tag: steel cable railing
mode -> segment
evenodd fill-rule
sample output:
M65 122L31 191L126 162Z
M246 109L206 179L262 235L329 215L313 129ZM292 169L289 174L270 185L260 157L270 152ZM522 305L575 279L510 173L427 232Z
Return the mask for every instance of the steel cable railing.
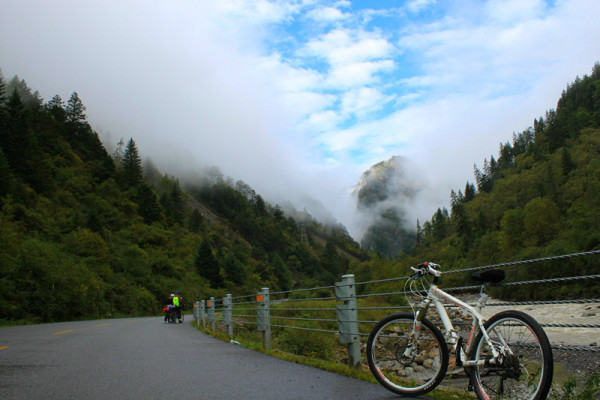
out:
M376 292L378 287L394 281L406 281L410 276L405 276L367 281L346 283L340 282L335 285L273 292L262 292L220 300L202 301L211 304L213 317L212 326L216 326L217 320L221 330L227 322L230 325L236 324L239 328L254 326L257 330L270 335L270 327L283 330L290 329L336 335L342 343L350 345L360 344L369 333L372 326L389 311L411 310L411 306L397 299L389 299L393 296L411 296L414 292L410 290ZM591 256L600 254L600 250L569 254L445 271L445 275L521 265L529 266L537 263ZM600 304L600 298L576 299L518 301L510 302L504 301L488 303L486 307L547 306L562 304ZM543 285L561 283L569 284L586 280L600 280L600 274L583 275L510 282L493 285L493 287L506 288L523 285ZM592 323L546 323L541 325L545 328L564 329L568 337L568 330L573 328L600 329L600 324ZM552 343L552 348L568 351L585 351L600 352L600 347ZM464 292L468 296L479 292L481 285L469 285L444 288L448 292ZM208 316L210 310L207 306L203 311L198 310L197 321ZM457 320L455 324L458 328L463 325L470 326L467 322ZM337 312L337 318L327 317L323 314ZM344 294L344 289L352 287L352 295ZM356 294L355 287L361 287L361 291L366 293ZM307 302L313 302L308 307L298 306ZM332 291L333 296L324 295L324 291ZM302 294L303 298L292 298L297 294ZM336 323L338 329L330 329Z

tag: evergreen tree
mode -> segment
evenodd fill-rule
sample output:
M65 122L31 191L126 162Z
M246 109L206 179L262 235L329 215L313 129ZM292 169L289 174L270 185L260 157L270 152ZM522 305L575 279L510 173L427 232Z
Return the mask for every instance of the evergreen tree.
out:
M0 106L2 106L5 100L6 86L6 85L1 69L0 70Z
M118 143L112 156L114 160L118 165L122 165L123 160L124 156L124 149L125 143L123 138L121 138Z
M171 225L176 224L183 225L185 206L183 198L183 194L179 184L178 180L172 181L171 179L165 178L171 187L170 191L161 195L160 202L165 212L169 224Z
M138 205L138 213L144 218L144 222L148 224L162 220L162 208L154 191L149 185L143 183L137 187L137 193L135 200Z
M77 92L73 92L67 104L66 111L66 118L67 122L72 123L81 123L85 121L86 117L85 112L86 108L83 104L78 95Z
M46 111L55 118L58 122L64 122L66 119L66 114L64 101L62 99L59 95L55 95L45 106Z
M214 288L221 288L224 284L222 276L221 276L219 263L213 254L210 243L205 239L200 246L194 263L198 274L206 279L210 282L210 286Z
M236 285L240 285L244 283L246 279L246 276L244 268L240 261L236 259L233 255L229 254L224 256L223 266L226 280Z
M2 73L1 68L0 71L0 132L3 128L4 118L5 107L6 95L6 86Z
M2 132L0 132L0 145L3 150L9 165L12 168L17 172L22 173L26 172L25 164L23 158L24 152L28 147L27 139L28 129L28 123L21 98L17 90L15 88L7 100L5 121Z
M475 185L471 184L467 181L464 192L463 199L465 203L470 201L474 199L476 192L476 190Z
M170 195L170 204L171 206L170 215L173 223L181 225L183 224L184 210L184 205L183 194L177 179L173 184L173 188Z
M432 227L432 232L433 238L437 241L441 241L447 236L448 232L448 222L449 218L447 208L438 208L436 212L433 216L431 221Z
M126 186L133 187L140 185L143 180L143 170L140 156L134 140L130 138L125 150L122 163L123 173L123 180Z
M10 168L1 146L0 148L0 197L5 195L11 192L12 188L13 178L12 172Z

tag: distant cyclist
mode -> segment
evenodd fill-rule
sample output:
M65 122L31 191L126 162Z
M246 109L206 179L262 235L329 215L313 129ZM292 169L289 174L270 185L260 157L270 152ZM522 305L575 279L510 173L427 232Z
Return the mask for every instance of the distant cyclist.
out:
M180 293L180 291L177 291L173 298L173 304L175 307L176 315L179 323L182 323L182 312L181 308L183 305L183 298Z
M169 323L170 321L171 314L174 310L175 307L174 302L175 294L171 294L163 309L163 311L165 314L164 323Z

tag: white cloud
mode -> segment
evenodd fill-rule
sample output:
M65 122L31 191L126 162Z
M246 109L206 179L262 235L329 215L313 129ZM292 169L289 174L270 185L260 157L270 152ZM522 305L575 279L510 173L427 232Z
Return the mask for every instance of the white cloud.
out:
M544 0L489 0L484 6L486 18L493 23L505 24L511 26L518 23L530 21L535 19L541 17L546 7Z
M243 179L268 198L305 191L324 202L337 216L350 219L339 204L352 205L340 197L348 185L355 184L364 168L393 155L403 155L416 162L430 184L421 208L413 212L423 220L448 199L450 189L463 189L465 181L472 178L472 166L497 151L499 142L531 124L533 119L555 105L561 90L578 75L588 74L600 55L599 1L591 0L504 0L444 2L421 0L410 1L401 9L390 9L378 2L376 10L369 10L370 2L296 0L142 1L11 0L0 2L0 47L5 78L17 73L47 99L58 93L65 99L76 90L88 108L88 118L102 134L110 132L113 140L133 136L142 153L172 168L186 169L196 164L216 164L235 179Z
M383 58L389 57L393 47L388 41L377 34L369 32L359 31L358 32L345 29L336 29L324 35L310 41L306 45L304 50L306 54L323 58L333 65L343 64Z
M419 12L428 7L436 3L436 0L411 0L413 1L408 2L406 6L408 10L409 10L414 13L415 13Z
M331 7L321 7L323 8L318 8L311 11L307 14L309 17L318 22L332 22L342 20L348 17L342 13L339 9Z
M395 96L387 96L377 89L369 87L359 87L361 88L349 91L343 94L341 102L341 113L345 115L354 115L358 117L363 117L372 112L381 109L387 103L393 100Z
M380 61L358 62L339 65L332 69L326 81L328 86L336 88L352 88L365 85L368 85L379 81L378 73L388 71L394 68L394 62L391 60L384 60Z

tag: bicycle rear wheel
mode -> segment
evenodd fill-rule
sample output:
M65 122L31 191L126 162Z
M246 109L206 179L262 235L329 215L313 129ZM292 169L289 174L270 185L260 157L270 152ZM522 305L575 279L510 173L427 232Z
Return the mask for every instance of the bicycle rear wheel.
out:
M377 380L387 389L397 394L403 395L418 396L433 390L444 378L448 364L448 350L443 337L439 330L427 319L423 320L418 338L409 357L403 356L414 326L414 313L398 313L390 315L379 321L370 334L367 345L367 358L370 370Z
M546 399L551 385L553 373L553 362L552 351L546 335L542 328L533 318L526 314L518 311L505 311L492 316L484 326L496 348L501 351L502 361L499 365L485 364L471 369L475 391L479 399L516 399L539 400ZM480 331L474 341L475 345L470 355L470 360L484 360L491 357L491 349Z

